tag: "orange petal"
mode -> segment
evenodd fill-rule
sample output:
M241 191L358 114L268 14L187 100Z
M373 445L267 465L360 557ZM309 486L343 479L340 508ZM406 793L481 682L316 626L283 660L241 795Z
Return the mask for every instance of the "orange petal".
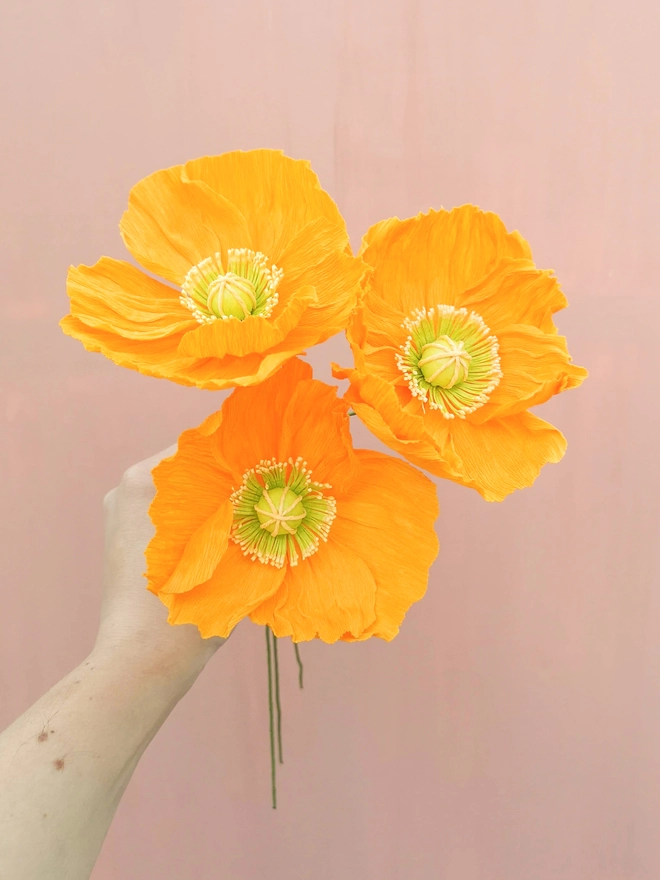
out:
M175 594L168 603L170 610L168 622L172 624L196 624L203 638L218 636L226 638L237 623L276 592L282 582L286 570L246 558L234 543L230 543L226 552L209 580L188 592Z
M200 181L233 204L245 219L254 249L261 251L272 261L279 265L281 255L291 240L308 224L321 216L337 227L345 227L344 221L335 203L321 187L316 175L307 161L295 160L285 156L278 150L260 149L246 152L236 151L189 161L183 168L184 179Z
M587 375L585 369L572 364L564 337L543 332L529 326L512 326L498 334L499 348L503 378L491 394L488 402L469 416L469 421L479 424L490 419L508 416L544 402L552 396L565 390L579 386Z
M141 342L90 327L69 314L60 322L63 332L79 340L87 350L101 353L118 365L139 371L145 375L168 379L183 385L194 386L210 390L221 390L235 387L259 384L274 374L282 364L293 357L294 353L287 350L269 352L264 355L256 353L240 358L234 357L197 359L181 356L178 350L183 334L151 340L148 346Z
M424 417L412 415L401 408L395 389L391 384L373 375L360 375L356 371L344 370L333 364L333 377L338 378L349 378L351 385L344 396L363 423L388 447L398 452L415 464L439 476L447 476L447 462L459 463L446 437L440 447L426 429Z
M188 310L179 301L179 292L150 277L130 264L103 256L94 266L70 267L67 279L67 292L70 298L72 315L91 327L131 339L144 341L147 350L151 340L182 333L198 325Z
M214 321L209 324L201 325L183 337L179 350L182 355L202 358L206 357L245 356L256 352L260 353L276 346L296 327L307 308L317 301L314 287L305 287L300 289L272 319L261 316L249 316L242 320L231 319Z
M364 369L377 376L394 385L408 386L404 377L397 364L396 357L400 353L400 349L391 346L375 347L366 343L361 353L364 365Z
M181 434L176 454L161 461L152 472L157 492L149 510L156 532L146 551L148 588L156 593L163 588L176 571L189 543L200 529L213 518L217 524L219 508L228 500L232 490L231 479L214 458L210 439L195 428Z
M407 315L374 293L367 281L367 288L364 294L361 305L353 315L347 331L348 340L354 345L362 346L368 344L377 347L389 346L393 345L399 347L405 342L409 332L404 326L403 322Z
M77 339L90 351L100 352L119 365L138 370L148 375L173 378L183 363L190 362L190 359L181 359L178 354L178 347L183 334L178 334L150 340L148 346L142 341L117 335L116 333L91 327L72 315L68 315L59 322L64 333ZM186 381L185 376L175 379L183 384L194 384L192 380Z
M285 246L277 262L278 267L285 272L278 289L285 295L290 290L310 283L308 272L318 272L319 264L338 253L343 253L349 244L348 235L344 224L333 223L324 217L318 217L300 230ZM358 265L362 265L362 261L357 259Z
M501 501L514 490L530 486L536 479L543 465L549 462L556 463L563 457L567 443L561 432L548 423L527 412L523 412L505 418L492 420L481 425L474 425L466 420L454 419L450 429L451 440L454 450L460 461L460 467L452 469L453 473L446 474L449 478L474 488L488 501Z
M460 295L480 282L502 258L531 259L531 253L528 245L517 232L509 233L497 215L485 212L472 205L465 205L450 211L430 211L402 221L397 218L382 221L371 228L364 237L361 255L374 270L370 284L375 293L392 306L408 315L416 308L425 307L429 308L439 304L455 305Z
M302 457L311 471L313 481L332 484L329 493L338 498L347 491L355 475L358 466L353 450L347 413L348 407L344 400L337 400L337 388L315 380L299 382L295 388L283 415L278 457L280 461Z
M225 198L202 183L182 179L182 165L150 174L133 187L129 196L129 205L121 220L120 230L126 246L138 262L148 270L178 285L182 283L190 268L216 252L220 252L225 262L228 248L252 247L252 243L245 219L237 208Z
M255 387L238 389L223 403L223 429L214 440L216 455L234 475L235 485L239 483L246 470L255 467L261 460L278 459L282 418L297 385L302 380L311 378L312 371L309 365L297 359L292 359L272 378Z
M355 371L335 369L332 374L339 378L350 378L351 385L345 397L362 421L383 443L401 454L413 464L434 474L474 488L488 500L501 500L515 489L532 485L544 463L560 461L566 447L566 441L557 429L526 411L478 424L468 419L445 420L437 410L429 410L422 416L412 415L401 408L395 389L392 385L373 375L360 375Z
M226 500L214 514L194 532L184 550L173 573L160 590L169 593L184 593L208 580L228 548L229 534L233 519L233 506L230 500Z
M196 429L198 433L204 436L208 436L216 432L220 427L222 423L222 410L219 410L206 418Z
M319 638L328 643L337 642L346 632L359 637L375 620L376 585L373 575L361 556L333 541L332 532L327 543L321 545L317 552L295 566L286 569L286 576L280 589L271 600L262 604L250 614L254 622L270 626L277 637L291 636L294 643Z
M302 315L298 324L274 350L285 349L293 353L300 353L308 347L322 342L346 328L352 313L357 306L360 281L364 271L364 265L360 261L344 253L338 252L310 269L305 275L309 284L313 285L317 295L317 302L313 303Z
M363 632L363 638L374 634L390 641L396 634L409 607L423 596L426 590L429 569L438 552L438 543L434 525L438 512L436 489L432 482L411 466L390 456L367 450L355 450L361 467L348 497L338 503L337 516L331 528L332 539L358 554L367 564L376 582L376 620Z
M495 334L513 324L528 324L548 333L557 332L551 315L566 307L567 302L556 278L550 271L539 270L531 262L518 260L503 260L490 275L486 277L475 287L467 291L459 298L457 305L476 311Z
M292 358L292 353L285 352L270 352L263 354L256 353L240 357L228 356L224 358L188 359L182 357L181 362L188 365L181 368L179 374L167 376L181 382L177 375L181 375L191 381L182 384L193 384L200 388L211 390L219 390L237 387L249 387L259 384L272 376L284 363Z

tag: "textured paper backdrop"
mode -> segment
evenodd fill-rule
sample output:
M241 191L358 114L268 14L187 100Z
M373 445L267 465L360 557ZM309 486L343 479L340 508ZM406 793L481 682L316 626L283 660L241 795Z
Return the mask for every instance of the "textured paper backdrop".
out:
M121 369L60 334L57 321L67 309L64 284L68 264L124 254L117 227L131 185L150 171L206 153L267 145L310 160L345 214L355 245L368 225L382 217L471 202L496 211L530 240L539 266L556 269L572 306L558 318L576 361L591 368L590 381L542 409L570 438L564 463L546 468L534 487L493 506L458 485L441 484L440 554L426 599L411 611L395 643L303 647L308 689L298 693L291 647L283 644L285 767L280 776L280 810L270 810L263 630L242 625L153 743L134 776L104 847L93 880L257 880L655 880L660 874L660 580L658 576L658 148L658 4L579 0L340 0L270 1L5 0L1 53L2 106L0 387L2 392L0 722L5 724L82 658L92 643L99 603L102 498L128 465L163 448L218 406L222 396L178 387ZM325 379L330 357L347 361L346 345L337 337L310 358ZM357 445L373 441L357 426Z

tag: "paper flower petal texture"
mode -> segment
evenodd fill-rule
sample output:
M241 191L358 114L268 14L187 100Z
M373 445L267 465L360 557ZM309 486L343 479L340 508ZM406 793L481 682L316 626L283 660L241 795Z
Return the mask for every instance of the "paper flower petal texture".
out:
M269 377L287 360L344 329L356 302L364 264L351 254L345 223L335 203L321 187L308 162L289 159L277 150L254 150L203 158L151 174L132 188L120 228L126 246L143 271L126 262L103 257L94 266L71 267L67 283L71 313L60 322L64 332L80 340L88 350L101 352L117 364L180 383L210 389L253 385Z
M379 452L352 449L346 402L337 398L336 389L312 378L310 366L293 358L277 374L257 387L235 390L219 411L197 428L182 433L175 455L161 462L153 471L157 492L149 512L157 530L147 550L148 586L168 606L170 624L195 623L204 637L227 636L241 619L250 616L255 623L268 625L277 637L289 636L296 642L319 638L327 642L375 637L393 639L410 605L422 597L438 547L434 524L438 512L435 487L429 479L405 462Z
M377 223L365 235L361 255L371 269L362 301L347 330L355 361L353 369L334 368L334 376L351 381L346 397L360 418L383 442L423 469L478 490L486 500L496 501L533 482L546 462L557 462L563 455L567 444L559 430L528 412L529 408L547 400L553 395L581 384L588 372L572 363L564 337L558 335L552 316L568 304L553 273L536 268L528 243L516 232L508 233L498 216L467 205L448 211L431 211L403 221L396 218Z

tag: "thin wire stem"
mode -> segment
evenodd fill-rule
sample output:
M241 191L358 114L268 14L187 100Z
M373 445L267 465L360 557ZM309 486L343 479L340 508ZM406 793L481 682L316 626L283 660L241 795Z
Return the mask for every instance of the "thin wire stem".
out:
M303 678L304 670L302 661L300 656L298 644L294 642L294 646L295 654L298 666L299 674L299 688L303 690Z
M268 683L269 715L270 746L272 805L273 810L277 808L276 777L275 742L273 699L273 674L271 654L271 633L270 628L266 625L266 645L267 649Z
M278 756L279 763L283 765L282 734L282 717L280 697L280 684L278 654L278 638L272 633L274 664L275 699L276 707L277 735Z

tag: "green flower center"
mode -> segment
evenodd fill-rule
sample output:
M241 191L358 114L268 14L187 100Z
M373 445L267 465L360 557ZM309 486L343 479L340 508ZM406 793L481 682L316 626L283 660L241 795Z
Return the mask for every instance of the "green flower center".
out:
M273 265L269 267L265 254L246 249L229 249L227 255L227 268L223 267L221 253L216 253L190 269L182 284L180 302L190 310L197 321L203 324L219 319L234 319L243 320L250 315L269 317L278 300L277 288L283 275L282 270Z
M262 497L255 506L256 513L262 529L268 531L271 535L288 534L295 535L298 527L307 514L304 506L301 497L285 486L284 488L263 489Z
M313 481L305 462L300 458L282 463L271 460L264 461L244 474L241 486L231 496L234 512L231 536L233 541L239 545L244 555L260 562L280 568L287 562L293 566L317 551L321 540L325 541L336 514L336 501L324 491L333 488L328 484L321 484Z
M448 389L465 380L468 375L469 365L472 357L465 349L463 341L455 342L448 336L441 336L435 342L427 343L422 346L420 359L418 365L425 380L432 386Z
M483 319L476 313L446 305L439 305L435 308L415 310L411 318L406 318L403 325L409 334L396 357L399 368L405 376L412 395L431 408L439 410L445 419L464 418L487 402L491 393L502 377L497 338L491 334Z

